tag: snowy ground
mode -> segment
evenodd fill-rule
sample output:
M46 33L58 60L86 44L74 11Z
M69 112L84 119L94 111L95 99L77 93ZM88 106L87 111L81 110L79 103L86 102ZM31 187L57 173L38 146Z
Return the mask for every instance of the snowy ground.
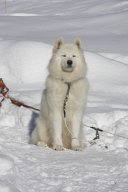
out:
M7 0L7 9L5 14L4 0L0 0L0 77L2 77L10 89L10 95L23 101L28 104L39 107L41 95L47 73L47 66L51 53L53 43L57 36L64 36L67 40L72 39L76 36L80 36L82 40L85 50L85 56L88 66L88 77L90 84L90 88L86 113L83 120L83 124L95 126L107 131L100 133L100 138L93 146L89 143L95 136L95 131L85 127L85 132L88 146L84 152L76 152L69 150L58 152L48 148L44 149L36 146L28 145L28 134L37 115L30 110L16 107L6 100L0 110L0 192L74 192L128 192L128 159L128 79L128 22L126 18L128 17L128 2L124 0L91 0L80 1L74 0L43 0Z

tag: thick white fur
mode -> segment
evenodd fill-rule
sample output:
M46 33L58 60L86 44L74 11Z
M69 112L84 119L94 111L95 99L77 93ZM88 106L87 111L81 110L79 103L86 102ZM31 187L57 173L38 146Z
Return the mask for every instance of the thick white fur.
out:
M84 138L83 137L83 131L81 123L85 107L88 89L88 83L86 77L86 73L87 69L80 40L76 39L73 43L69 44L65 44L63 39L61 38L57 40L57 41L53 49L53 54L48 67L49 71L49 75L46 80L46 89L43 91L41 103L41 109L35 130L33 132L30 139L30 143L38 145L43 147L47 146L51 147L56 150L63 150L63 148L67 148L75 150L82 150ZM71 86L68 100L66 106L66 118L68 126L70 133L67 129L64 122L63 113L63 105L65 97L67 90L67 86L66 82L71 82ZM66 67L66 63L68 59L73 60L73 67L72 71L68 71Z

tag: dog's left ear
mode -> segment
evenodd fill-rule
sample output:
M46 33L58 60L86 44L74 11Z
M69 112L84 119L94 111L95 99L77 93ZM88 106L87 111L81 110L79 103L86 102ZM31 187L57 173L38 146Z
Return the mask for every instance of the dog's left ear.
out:
M60 39L59 37L55 43L53 50L54 51L55 51L59 50L62 45L64 44L64 40L63 37L60 37Z
M80 38L76 38L74 41L74 44L77 45L78 48L81 49L82 49L81 42Z

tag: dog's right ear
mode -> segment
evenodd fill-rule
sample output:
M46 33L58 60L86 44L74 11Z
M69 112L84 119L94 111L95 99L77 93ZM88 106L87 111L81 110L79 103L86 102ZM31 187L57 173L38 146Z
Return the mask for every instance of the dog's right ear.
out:
M80 50L82 48L81 43L81 41L79 37L74 40L74 44L77 45L77 46Z
M60 39L59 37L55 43L53 50L55 52L60 49L60 47L64 44L64 40L63 37L60 37Z

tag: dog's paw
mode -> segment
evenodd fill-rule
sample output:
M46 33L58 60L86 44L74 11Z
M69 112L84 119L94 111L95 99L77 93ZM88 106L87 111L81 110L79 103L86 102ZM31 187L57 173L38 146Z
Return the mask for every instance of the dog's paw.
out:
M78 145L79 146L72 146L72 150L77 151L82 151L84 149L82 147Z
M42 147L47 147L47 144L46 143L42 141L38 141L37 144L37 146Z
M82 146L80 144L79 140L77 138L73 138L75 139L72 139L71 149L75 151L82 151Z
M61 151L65 149L64 148L62 145L53 145L53 149L57 151Z

